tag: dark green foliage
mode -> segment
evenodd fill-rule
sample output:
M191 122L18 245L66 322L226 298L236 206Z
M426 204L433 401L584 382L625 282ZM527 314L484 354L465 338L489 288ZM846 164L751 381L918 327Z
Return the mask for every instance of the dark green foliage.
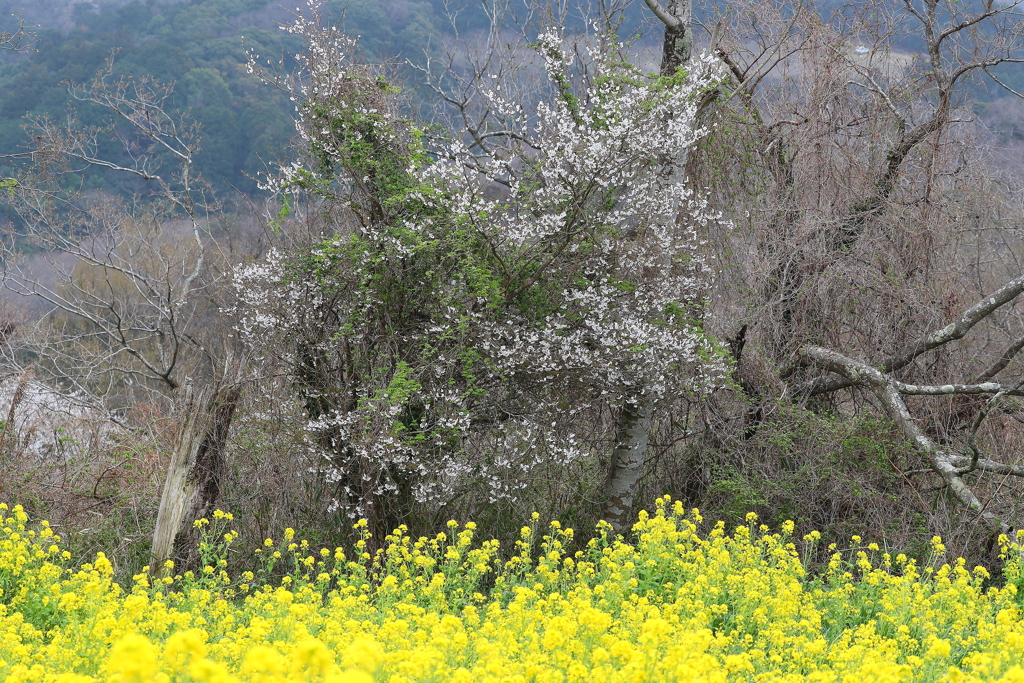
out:
M813 411L781 401L770 408L771 419L766 419L754 434L710 434L696 440L665 461L655 479L678 483L648 492L648 499L665 492L731 526L743 524L746 513L754 510L768 525L775 526L793 519L800 534L820 530L823 540L812 562L827 561L826 547L833 542L844 544L853 534L921 560L931 552L929 542L936 531L935 510L929 508L937 493L920 495L911 484L918 480L923 462L892 424L869 416L839 415ZM979 555L971 561L984 564L990 559ZM943 538L954 536L949 530L944 530Z

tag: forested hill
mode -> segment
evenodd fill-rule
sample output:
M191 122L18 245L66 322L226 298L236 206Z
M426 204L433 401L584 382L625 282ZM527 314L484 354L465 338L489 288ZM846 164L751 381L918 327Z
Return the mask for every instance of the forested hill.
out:
M262 56L276 58L296 52L301 43L276 29L291 16L278 0L59 0L0 0L0 28L10 30L17 25L13 15L21 10L36 36L35 51L26 55L0 54L0 154L10 154L26 144L25 117L48 115L57 119L65 113L69 104L66 82L84 83L94 76L115 50L115 75L147 76L175 84L170 113L188 112L202 125L202 150L195 163L204 177L222 191L233 187L249 194L257 189L253 177L287 144L293 132L289 102L278 91L261 85L246 72L244 45ZM440 46L443 35L455 28L462 32L486 27L487 18L478 2L446 3L459 11L450 18L445 0L326 0L326 16L360 37L360 47L369 59L399 63L407 59L417 61ZM650 17L643 2L624 3L626 17L620 33L632 36ZM87 188L109 188L130 194L137 188L109 174L97 172L85 179ZM1024 68L1001 68L1000 73L1009 84L1024 88ZM838 0L818 2L818 12L827 17L844 11ZM101 114L81 107L77 108L84 124L100 125ZM980 100L989 100L1004 93L982 89L971 93ZM698 3L696 11L700 17L707 9ZM915 52L914 44L900 47Z
M10 154L25 143L25 115L58 117L68 108L67 82L87 82L116 49L114 72L176 82L171 108L179 112L187 110L203 127L202 151L196 163L205 178L221 189L232 187L248 192L256 190L252 177L275 152L287 143L293 132L288 101L279 93L246 74L244 45L264 57L292 54L301 44L275 28L290 16L275 0L187 0L180 2L76 2L72 0L0 0L6 30L12 27L12 13L23 8L26 24L35 25L37 51L25 56L6 56L0 66L0 151ZM361 35L361 47L370 57L417 57L440 40L443 4L438 0L437 7L426 1L330 0L325 5L331 19L343 19L345 29ZM470 11L460 14L461 28L472 29L486 20L482 13ZM86 180L93 187L109 186L114 181L98 174ZM81 110L86 124L99 124L101 120L88 121L91 111Z
M261 168L260 156L267 157L267 150L285 143L292 133L286 99L246 74L242 39L262 54L280 54L295 47L253 11L268 3L246 0L209 0L168 4L134 2L120 6L110 5L97 9L88 3L78 3L70 14L71 26L49 26L28 12L25 21L38 23L36 51L27 57L7 60L0 70L0 148L9 153L25 143L25 115L59 117L68 107L67 81L82 83L92 78L115 49L114 73L144 76L177 83L171 105L175 111L187 110L203 126L202 152L196 166L209 181L222 188L232 185L248 192L256 187L248 177ZM97 125L102 122L96 112L79 108L85 123ZM92 186L105 186L112 180L95 174L86 180ZM55 11L55 20L68 16Z

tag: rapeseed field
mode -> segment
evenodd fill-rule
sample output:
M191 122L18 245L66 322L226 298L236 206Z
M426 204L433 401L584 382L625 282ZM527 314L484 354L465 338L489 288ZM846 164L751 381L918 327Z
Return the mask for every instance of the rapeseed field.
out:
M606 527L582 551L571 552L573 531L554 523L541 534L536 521L523 528L516 547L503 554L495 541L475 542L473 525L450 523L448 533L413 540L399 528L372 557L365 536L352 550L310 548L289 530L260 549L262 572L233 574L226 558L234 534L229 513L201 521L203 571L176 575L172 566L138 574L130 587L116 584L110 560L100 553L92 563L69 569L70 557L46 522L30 523L21 507L0 506L0 674L6 681L215 682L325 681L351 683L586 682L1005 681L1024 682L1024 627L1019 590L1024 583L1018 539L1001 538L1005 570L997 588L984 569L891 557L871 544L835 553L823 573L808 576L787 522L776 534L748 515L748 524L728 533L721 524L707 529L698 514L664 498L652 514L641 513L630 543L612 538ZM806 550L819 539L812 533L799 545ZM941 558L944 548L936 537L932 557Z

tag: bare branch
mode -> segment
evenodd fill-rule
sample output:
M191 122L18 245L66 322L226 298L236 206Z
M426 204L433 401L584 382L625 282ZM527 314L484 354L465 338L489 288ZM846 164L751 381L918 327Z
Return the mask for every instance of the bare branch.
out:
M803 347L799 353L800 357L817 366L844 377L853 385L858 385L870 389L878 399L889 418L893 420L903 434L928 461L933 471L941 477L955 497L966 507L977 512L990 528L1005 533L1010 527L1002 519L988 511L962 478L959 464L972 459L944 451L919 428L910 414L895 382L888 376L877 369L833 351L818 347ZM1019 474L1011 466L1006 473ZM1024 468L1020 468L1020 475L1024 475Z
M1024 380L1016 384L1012 389L1008 388L1000 391L994 395L978 413L974 420L966 442L968 447L972 453L970 464L960 469L960 474L968 473L978 468L979 463L981 459L981 454L976 442L977 433L980 427L992 410L1006 394L1019 389L1024 385Z
M1011 87L1005 83L989 71L987 67L982 67L985 73L995 82L1004 89L1019 98L1024 99L1024 95Z
M884 372L889 373L907 366L922 354L945 344L962 338L979 322L1004 305L1012 301L1024 291L1024 274L1013 280L962 313L957 320L942 328L925 335L907 345L901 350L886 360L881 366ZM814 396L851 386L854 383L843 377L818 378L812 382L806 393L810 396Z
M996 362L977 377L974 381L977 383L984 382L990 379L1006 368L1013 359L1024 347L1024 336L1021 336L1013 342Z
M891 372L906 366L920 355L949 342L962 338L970 329L997 309L1012 301L1024 291L1024 274L1007 283L992 294L963 312L956 321L913 342L884 363L885 372Z
M663 6L656 0L645 0L647 5L659 20L661 20L665 25L671 29L678 29L682 24L681 20L673 15Z
M112 78L112 59L104 68L89 85L69 87L74 100L99 105L113 118L106 128L85 128L72 116L59 125L47 118L34 120L33 143L36 149L13 188L10 205L22 217L24 235L0 245L0 283L11 292L47 302L51 308L28 341L42 362L38 365L75 390L100 398L114 391L173 391L180 385L179 373L202 362L194 351L209 354L194 345L200 336L194 329L202 298L208 296L219 276L209 268L208 252L214 246L208 239L204 213L209 210L201 182L192 166L198 147L198 126L177 121L163 108L172 89L148 80L134 81ZM149 203L132 205L104 195L84 197L66 177L79 171L73 161L150 181L157 187ZM45 281L25 265L24 241L51 263L53 278ZM99 137L105 133L121 142L129 163L99 156ZM165 174L157 174L152 160L168 151L176 166Z
M1002 463L988 459L980 458L975 461L974 470L988 472L995 474L1009 475L1020 477L1024 477L1024 465L1018 464L1010 464ZM968 467L972 461L972 458L966 456L955 454L950 454L950 461L955 465L959 467Z
M919 395L930 396L953 395L996 394L1007 393L1006 388L997 383L991 382L970 385L958 384L936 385L919 385L909 384L896 381L895 386L900 393L906 395Z
M35 38L35 34L28 28L36 28L26 26L23 16L23 11L19 10L15 15L17 22L17 28L11 32L6 31L0 32L0 50L5 50L23 53L32 51L31 45Z

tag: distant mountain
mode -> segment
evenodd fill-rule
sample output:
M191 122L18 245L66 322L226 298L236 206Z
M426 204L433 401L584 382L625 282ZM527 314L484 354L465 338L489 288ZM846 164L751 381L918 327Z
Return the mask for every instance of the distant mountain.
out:
M48 8L51 12L36 30L35 53L7 59L0 67L0 150L10 153L25 143L22 127L26 116L61 116L69 105L65 82L87 82L115 51L115 74L146 76L176 84L170 107L180 113L187 112L202 125L202 151L196 163L206 179L222 189L233 187L249 193L257 189L252 177L275 150L285 146L292 135L291 108L285 97L246 74L244 44L267 56L293 53L302 46L299 40L274 30L274 23L287 15L264 0L184 0L180 2L146 2L115 0L73 3L66 0L36 0L24 18L30 24ZM96 173L85 179L87 186L105 187L132 193L134 187L108 174ZM104 119L99 111L86 108L79 111L84 124L99 125ZM7 5L25 0L0 0Z
M104 9L121 7L128 4L133 0L95 0L83 2L83 0L0 0L0 27L7 31L15 24L12 15L22 11L26 23L45 29L57 29L65 31L73 27L76 8L88 6L98 11ZM156 3L174 3L188 0L151 0Z

